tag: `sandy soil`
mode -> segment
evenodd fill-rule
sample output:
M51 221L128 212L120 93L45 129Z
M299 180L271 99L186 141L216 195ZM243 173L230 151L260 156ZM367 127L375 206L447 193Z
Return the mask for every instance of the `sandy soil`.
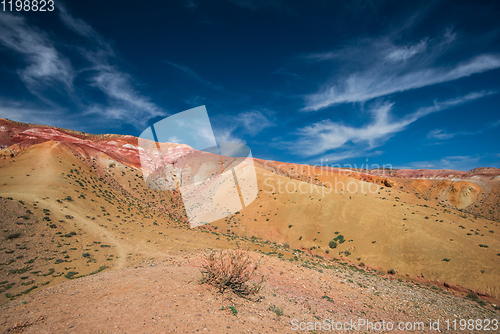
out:
M292 322L316 322L328 319L347 321L362 319L369 321L417 322L441 319L441 327L446 319L497 319L500 294L500 182L497 170L478 170L474 175L458 171L447 179L416 180L402 175L370 175L351 171L326 173L321 168L255 160L259 191L255 201L236 213L206 226L190 229L179 192L154 190L147 187L139 167L136 137L110 135L95 136L58 129L0 121L7 130L0 132L0 161L0 278L1 330L8 332L59 333L126 332L130 333L175 332L251 333L292 332ZM200 277L199 258L206 249L233 249L238 245L250 249L256 258L263 256L260 271L268 278L257 302L227 294L221 295L213 288L198 283ZM428 171L418 171L417 179L425 176ZM282 192L276 188L281 182Z
M272 257L264 257L259 273L263 274L268 278L259 295L261 301L252 301L238 297L230 293L220 294L214 287L199 284L200 274L199 264L200 253L179 253L165 258L144 262L132 268L103 273L66 282L20 298L3 306L0 328L5 332L50 333L190 333L202 332L223 333L287 333L294 332L291 325L325 320L357 322L361 319L371 322L392 322L396 327L401 322L423 322L427 332L430 320L440 320L442 332L456 332L445 328L444 321L458 319L500 319L500 313L448 291L377 276L363 271L354 271L342 266L330 269L318 267L312 269ZM366 332L364 327L358 327L355 332ZM231 307L237 312L234 316Z

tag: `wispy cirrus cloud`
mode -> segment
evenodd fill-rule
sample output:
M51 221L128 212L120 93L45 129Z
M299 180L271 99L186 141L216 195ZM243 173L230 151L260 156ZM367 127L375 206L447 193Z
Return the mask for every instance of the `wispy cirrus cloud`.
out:
M447 140L458 136L475 135L480 134L484 132L484 130L472 131L462 131L450 133L442 129L436 129L431 131L430 131L427 136L428 139L443 140Z
M74 17L70 14L68 10L63 3L58 4L58 9L59 17L65 26L69 29L84 37L91 37L97 39L102 39L100 35L89 25L83 20Z
M427 115L469 102L494 93L495 92L474 92L461 97L442 101L435 101L432 106L419 108L414 112L400 119L394 119L391 113L394 103L387 103L378 104L370 110L371 122L358 127L332 121L328 119L303 127L297 131L298 139L285 145L291 153L306 157L312 157L320 155L325 155L321 158L337 161L355 157L375 155L374 149L380 146L387 140L397 133L407 128L410 124Z
M424 52L427 47L427 40L423 40L416 44L408 46L397 47L389 51L385 59L387 59L396 62L403 61L412 57L420 53Z
M102 117L139 125L153 117L166 114L163 110L135 89L135 81L132 76L115 65L118 59L112 47L102 36L83 20L74 17L61 2L58 6L59 17L66 28L83 38L72 43L62 43L54 33L49 34L34 25L30 24L26 18L8 13L0 13L0 45L10 52L19 54L27 66L17 71L20 79L31 93L48 106L61 118L64 112L72 109L79 110L80 115L97 114ZM2 108L2 116L21 121L37 121L42 123L61 124L54 112L44 112L47 108L41 105L36 108L3 103ZM66 49L76 49L85 61L82 68L74 68ZM87 98L89 92L97 90L103 94L105 102L100 102ZM57 92L58 100L54 100L54 92ZM81 65L81 59L72 61ZM82 76L85 80L75 80ZM67 104L63 108L60 103Z
M395 93L453 80L494 69L500 68L500 57L496 55L482 55L474 58L451 69L426 69L413 71L406 74L392 73L385 69L369 73L357 74L352 75L338 85L331 86L318 93L312 94L306 97L307 104L304 110L317 110L325 108L335 104L353 102L364 102L371 99Z
M63 120L59 116L60 110L55 110L52 108L41 109L31 104L24 102L16 101L0 98L0 117L18 121L23 122L42 122L48 119L52 120L52 124L56 123L59 126L64 126L59 121L67 121L67 117Z
M276 125L271 121L261 111L257 110L251 110L247 111L241 113L233 118L233 122L239 127L243 128L243 131L253 136L265 129Z
M72 91L75 74L69 59L59 52L55 47L51 39L42 31L29 25L23 17L3 12L0 12L0 44L22 56L27 65L24 69L18 70L19 77L30 91L37 96L41 96L41 91L45 88L60 84L68 91Z
M242 137L245 136L254 136L267 128L275 126L275 123L268 118L264 113L255 109L242 112L235 116L229 116L219 117L214 124L214 133L218 142L224 142L229 143L233 142L240 143L247 143ZM235 134L238 129L239 135Z
M133 88L130 76L112 67L103 67L98 70L91 80L92 85L100 89L107 97L113 101L110 106L106 106L102 110L104 116L117 119L122 119L133 120L137 122L142 123L148 119L156 116L165 115L165 113L147 98L142 96ZM114 110L122 110L123 112L115 113L109 111Z
M430 131L427 136L428 139L443 140L447 140L459 136L476 135L484 133L484 132L495 128L500 126L500 120L498 120L484 125L481 130L473 131L465 131L449 132L443 129L435 129Z
M108 105L102 105L92 104L86 110L87 113L97 113L108 118L124 120L142 124L149 119L161 115L167 115L164 111L135 89L133 84L134 80L130 74L122 71L111 63L117 59L114 50L104 38L83 20L73 17L65 7L61 6L59 12L59 16L64 25L70 30L87 40L87 46L79 48L81 55L92 65L86 70L91 74L89 79L91 86L96 88L105 94L108 100Z
M460 134L460 133L449 133L442 129L437 129L430 131L427 136L427 138L431 139L435 139L442 140L450 139ZM461 133L463 134L468 134L466 133Z
M357 102L364 102L372 99L410 90L455 80L491 70L500 68L500 54L480 54L470 59L459 62L449 66L435 65L436 59L443 54L456 38L456 34L448 30L438 39L425 38L416 43L397 46L389 38L383 38L348 47L338 51L306 55L308 60L318 62L333 61L335 65L348 69L343 73L329 79L318 92L305 95L305 106L302 111L316 111L337 104Z
M381 145L377 142L387 138L391 135L404 129L413 120L409 119L395 121L391 120L390 111L394 103L385 103L375 107L370 111L372 115L372 122L360 127L351 126L329 120L324 120L302 128L297 131L299 140L288 145L290 151L303 156L315 156L326 153L326 152L344 147L347 143L358 145L362 143L369 148L371 148ZM355 152L350 150L348 155L345 151L339 153L346 158L351 156Z
M478 92L472 92L460 97L455 98L442 101L436 100L434 101L433 105L419 108L417 110L413 115L417 118L427 115L431 113L443 110L451 107L456 106L484 97L498 93L495 91L480 91Z

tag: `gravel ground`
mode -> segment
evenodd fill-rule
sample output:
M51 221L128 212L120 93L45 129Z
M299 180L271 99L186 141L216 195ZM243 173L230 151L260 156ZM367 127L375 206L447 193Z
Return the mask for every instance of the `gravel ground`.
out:
M70 281L35 292L2 306L0 329L5 333L140 333L286 333L303 332L300 327L318 332L328 331L328 320L345 323L353 321L357 327L344 331L348 333L367 332L366 325L359 326L360 322L371 322L377 333L392 332L389 327L392 322L395 332L429 332L429 321L439 320L440 332L450 333L481 332L473 330L460 331L460 319L479 319L500 320L500 312L493 309L495 302L482 304L463 297L459 292L383 277L340 265L334 268L304 267L273 257L263 256L259 272L268 277L259 295L259 301L243 299L230 293L220 294L214 287L198 284L201 276L199 266L200 252L186 255L172 255L163 259L151 260L127 269L106 272ZM400 321L406 326L423 322L423 330L396 330ZM447 329L446 320L452 325L456 318L458 330Z

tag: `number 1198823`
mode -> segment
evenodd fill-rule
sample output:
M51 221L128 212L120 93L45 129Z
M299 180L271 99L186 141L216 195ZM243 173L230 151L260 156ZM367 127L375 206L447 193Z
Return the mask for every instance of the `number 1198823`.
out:
M20 12L22 11L26 12L31 11L37 12L37 11L41 12L48 11L54 11L55 7L55 4L53 0L4 0L0 2L3 11L11 11L9 12L16 11Z

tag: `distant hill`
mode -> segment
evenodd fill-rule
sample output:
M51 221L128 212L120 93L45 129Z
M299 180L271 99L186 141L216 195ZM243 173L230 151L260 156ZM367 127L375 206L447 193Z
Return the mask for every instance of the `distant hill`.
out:
M190 230L180 194L177 190L161 191L148 188L142 176L137 138L130 136L89 134L47 126L26 124L0 119L0 197L2 250L0 254L2 302L36 290L78 277L126 267L171 251L201 250L209 248L233 248L238 243L260 252L278 255L293 262L304 263L312 258L325 263L349 263L368 270L389 271L399 278L446 283L450 286L459 286L500 298L500 170L496 168L478 168L471 171L431 170L354 170L286 163L253 159L259 187L258 198L239 212L210 224ZM198 167L191 166L187 156L193 149L186 145L169 144L169 153L181 168L193 168L195 175Z

